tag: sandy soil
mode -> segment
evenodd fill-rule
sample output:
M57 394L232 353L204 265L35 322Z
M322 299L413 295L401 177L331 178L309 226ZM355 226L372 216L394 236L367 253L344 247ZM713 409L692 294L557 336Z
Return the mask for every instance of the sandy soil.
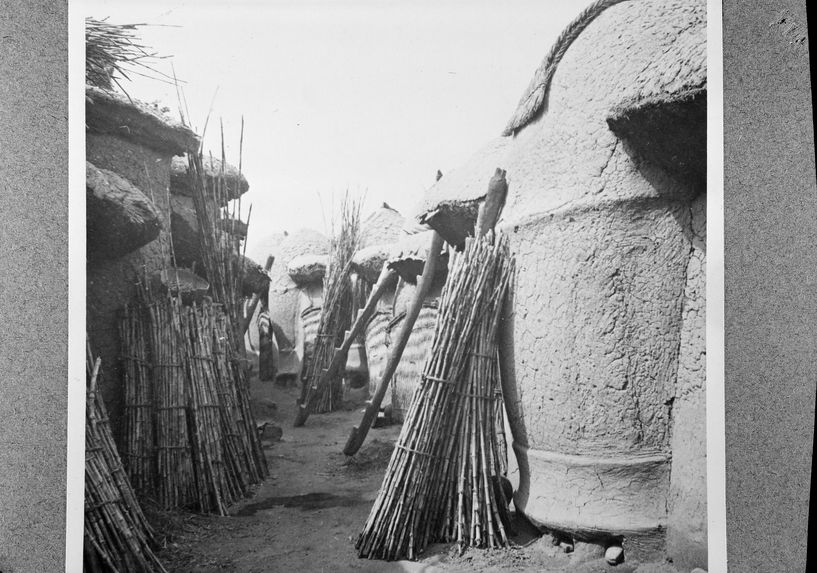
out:
M677 573L666 563L641 564L626 562L614 567L607 565L595 546L577 545L574 552L568 554L554 544L549 534L543 537L521 517L516 518L518 533L510 549L488 551L472 549L460 557L453 546L440 544L429 547L419 561L384 562L358 559L353 543L364 523L377 493L394 444L400 432L399 426L372 429L359 453L348 461L341 451L351 428L360 422L362 407L350 405L344 410L310 417L304 427L292 428L297 392L296 388L284 388L255 380L253 386L259 424L267 421L264 444L271 474L252 497L232 507L229 517L204 516L178 512L164 513L147 510L166 546L159 555L170 571L187 572L224 571L246 572L342 572L521 571L594 573L608 571L620 573Z

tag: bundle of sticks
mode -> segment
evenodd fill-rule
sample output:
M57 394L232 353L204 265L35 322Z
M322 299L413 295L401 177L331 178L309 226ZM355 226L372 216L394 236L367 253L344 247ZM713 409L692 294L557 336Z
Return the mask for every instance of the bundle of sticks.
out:
M139 478L145 495L153 493L163 507L194 507L203 512L225 515L230 504L248 493L250 486L261 481L267 474L266 462L250 409L246 379L232 347L227 316L220 305L207 302L183 307L177 297L155 296L146 288L142 294L144 306L132 305L127 308L119 329L126 334L122 341L126 362L131 365L125 369L126 417L126 442L130 474ZM153 373L152 379L141 376L143 369Z
M246 253L246 234L241 238L228 232L229 228L220 222L226 220L242 223L248 230L252 209L251 204L245 222L241 218L241 197L240 192L236 201L231 201L234 193L229 187L224 170L227 164L224 149L224 138L222 125L222 148L218 175L208 178L206 168L208 160L211 170L216 164L211 156L206 159L202 153L188 155L188 183L193 192L193 198L199 230L200 249L213 300L223 305L230 322L230 333L234 348L242 352L244 332L242 328L243 298L240 291L244 272L244 257ZM238 177L241 178L241 159L244 126L242 118L240 142Z
M84 570L93 572L112 571L140 571L148 573L166 571L154 553L154 534L141 509L124 469L113 439L106 409L98 390L98 381L100 374L100 358L94 360L88 345L86 361L87 375L86 398L86 452L85 473Z
M359 556L390 560L404 558L415 559L431 541L457 541L460 546L494 547L507 545L508 500L499 484L505 464L495 408L501 399L497 370L497 332L504 300L513 273L514 263L508 253L507 240L500 235L495 240L487 238L469 239L463 252L453 258L442 296L432 349L425 366L422 381L416 390L379 492L356 546Z
M345 331L351 326L355 311L351 279L352 273L352 259L358 247L360 236L360 203L352 199L347 192L342 201L340 228L333 238L328 273L317 338L311 361L303 383L300 404L306 404L306 409L311 412L322 413L335 410L342 400L342 379L338 376L327 377L325 373L332 361L336 348L342 344Z

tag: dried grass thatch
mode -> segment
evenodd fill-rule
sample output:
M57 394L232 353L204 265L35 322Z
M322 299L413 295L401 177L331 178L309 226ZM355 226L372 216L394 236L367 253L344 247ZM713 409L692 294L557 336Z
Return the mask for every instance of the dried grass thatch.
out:
M357 251L353 259L354 270L370 284L374 284L378 279L384 263L388 260L393 248L393 244L380 244L362 248Z
M403 228L405 224L405 218L397 211L384 202L381 206L364 219L361 225L360 249L376 245L393 243L405 234Z
M304 254L296 257L289 261L286 266L287 272L292 280L299 286L304 286L308 284L315 283L323 280L325 276L329 259L329 255L309 254Z
M120 25L92 18L86 18L85 23L86 53L86 84L111 91L115 85L122 89L118 79L130 80L129 73L142 76L146 76L165 81L171 79L154 69L149 63L162 58L142 44L135 32L146 24L128 24Z
M461 248L467 236L473 236L480 203L483 201L496 167L505 166L512 142L511 138L501 137L489 142L472 155L461 167L447 174L434 184L425 194L419 210L419 221L429 226L441 234L446 241L457 248Z

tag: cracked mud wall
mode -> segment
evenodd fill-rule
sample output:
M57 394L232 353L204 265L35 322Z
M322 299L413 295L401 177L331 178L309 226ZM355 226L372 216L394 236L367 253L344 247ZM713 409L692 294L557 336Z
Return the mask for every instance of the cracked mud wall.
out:
M612 131L606 120L620 107L646 101L667 101L706 89L706 4L699 0L646 1L621 3L601 14L569 48L554 76L546 111L497 150L473 177L486 179L498 165L507 170L510 191L499 227L509 234L517 260L517 282L503 330L503 380L521 476L515 502L535 523L591 538L618 535L662 537L667 527L705 547L698 525L705 517L705 490L700 487L704 434L702 426L703 370L695 370L698 345L703 344L703 287L701 237L705 217L691 215L691 203L701 216L706 194L639 155L638 148ZM674 447L689 461L683 470L672 466ZM682 398L674 400L679 383Z

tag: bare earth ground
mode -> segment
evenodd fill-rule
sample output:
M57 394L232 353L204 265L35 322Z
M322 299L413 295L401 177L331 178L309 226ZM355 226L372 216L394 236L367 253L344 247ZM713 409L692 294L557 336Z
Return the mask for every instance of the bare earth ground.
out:
M298 391L294 388L281 388L270 382L258 382L257 377L252 384L254 398L259 402L256 414L258 423L269 422L265 432L264 445L271 475L257 490L254 496L232 507L229 517L204 516L180 512L167 513L148 510L165 547L159 555L169 571L187 572L232 571L245 573L260 572L344 572L521 571L593 573L608 571L619 573L677 573L669 563L641 564L628 561L614 567L606 564L602 556L587 546L577 545L575 552L569 554L554 546L549 535L542 537L521 517L517 518L518 534L514 539L515 547L502 550L468 550L460 557L453 546L440 544L429 547L421 560L392 562L358 559L353 543L363 525L377 493L394 444L400 432L400 426L372 429L359 453L349 461L341 452L351 428L361 420L361 407L357 406L333 413L310 416L303 428L292 427Z

